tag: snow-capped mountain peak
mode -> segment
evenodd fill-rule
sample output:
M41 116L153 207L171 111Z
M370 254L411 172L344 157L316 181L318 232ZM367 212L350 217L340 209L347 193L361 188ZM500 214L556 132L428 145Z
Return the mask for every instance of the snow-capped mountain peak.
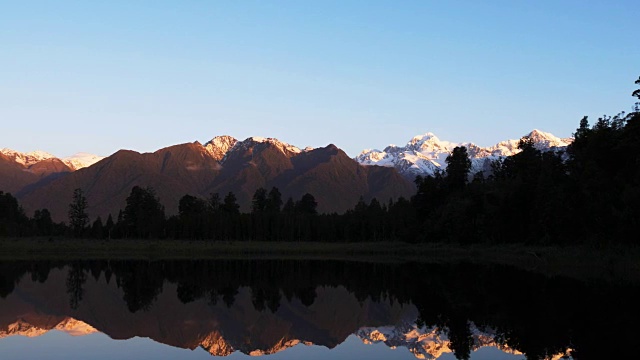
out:
M237 139L231 136L225 135L217 136L208 142L203 145L207 152L215 159L219 161L223 159L226 154L238 141Z
M535 144L539 146L542 145L546 148L559 147L565 147L569 145L574 140L571 138L559 138L552 134L535 129L526 136L531 138Z
M105 158L105 157L87 153L80 152L82 153L77 153L71 156L60 159L68 166L74 170L78 170L92 165Z
M58 158L50 153L38 150L33 152L23 153L7 148L2 148L0 152L17 163L21 164L27 168L42 161L52 159L58 159L73 170L76 170L90 166L104 158L104 157L86 153L78 153L68 157L62 158Z
M275 138L253 137L248 138L244 141L246 142L263 143L267 143L275 146L282 151L286 153L287 152L295 154L303 152L300 148L281 141Z
M520 140L507 140L490 147L483 148L472 143L458 143L440 140L434 133L428 132L424 134L415 136L403 147L392 145L387 146L383 151L375 149L367 149L362 152L354 159L363 165L375 165L396 168L400 173L409 178L413 178L417 175L432 175L439 169L446 169L446 159L452 152L455 147L460 146L466 147L472 162L472 173L491 170L490 164L494 160L517 154L521 150L517 148ZM536 148L540 150L558 150L566 148L573 140L572 138L560 138L551 134L536 129L524 136L532 139Z
M287 154L297 154L303 151L297 147L281 141L275 138L254 137L250 137L242 141L238 141L229 151L234 151L246 149L253 147L260 144L268 144L274 146L284 153Z
M269 138L254 136L241 141L226 135L221 136L217 136L203 145L209 154L218 161L223 162L228 153L234 151L238 151L243 149L247 149L258 144L270 144L276 147L286 154L288 153L297 154L303 152L300 148L281 141L275 138Z
M34 151L27 153L23 153L7 148L2 148L0 152L9 158L20 164L28 167L38 162L49 159L56 157L49 153L40 150Z

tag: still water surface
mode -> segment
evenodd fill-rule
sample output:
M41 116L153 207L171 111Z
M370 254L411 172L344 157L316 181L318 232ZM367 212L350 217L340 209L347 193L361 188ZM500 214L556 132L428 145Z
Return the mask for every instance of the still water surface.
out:
M359 262L272 260L143 261L21 261L0 263L0 351L3 359L57 359L80 358L103 359L211 359L213 355L236 359L259 355L272 359L499 359L620 358L634 354L632 345L638 335L620 330L640 320L637 302L638 288L628 286L587 283L572 279L551 277L497 265L396 263L390 264Z

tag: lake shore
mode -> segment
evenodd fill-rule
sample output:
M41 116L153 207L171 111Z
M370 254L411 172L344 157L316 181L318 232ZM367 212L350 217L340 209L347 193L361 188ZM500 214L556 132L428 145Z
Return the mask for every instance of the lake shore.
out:
M588 246L528 246L523 244L462 246L436 243L412 244L396 242L340 243L297 242L274 242L151 240L96 240L35 238L31 239L0 239L0 261L33 260L88 260L92 259L143 260L256 259L327 260L383 262L412 262L441 263L470 262L474 263L508 265L552 276L560 275L589 281L593 280L640 283L640 248L618 246L599 249Z

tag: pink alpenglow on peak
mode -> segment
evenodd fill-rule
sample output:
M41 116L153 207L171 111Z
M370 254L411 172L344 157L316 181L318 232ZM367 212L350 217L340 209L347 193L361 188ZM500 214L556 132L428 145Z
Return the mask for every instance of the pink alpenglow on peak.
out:
M105 158L106 157L85 153L78 153L69 157L59 158L49 153L42 151L35 151L27 153L23 153L6 148L2 148L0 152L1 153L14 161L28 168L29 167L45 160L56 159L60 160L66 165L73 170L77 170L88 167Z

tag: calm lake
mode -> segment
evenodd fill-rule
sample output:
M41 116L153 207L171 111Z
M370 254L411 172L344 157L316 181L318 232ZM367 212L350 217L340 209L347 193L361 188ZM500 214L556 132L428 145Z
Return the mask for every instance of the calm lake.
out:
M260 260L144 261L98 261L30 261L0 262L0 353L2 359L209 359L213 356L225 356L230 359L265 356L269 359L456 359L619 359L636 357L639 288L635 286L590 282L547 276L499 265L347 262L343 261Z

